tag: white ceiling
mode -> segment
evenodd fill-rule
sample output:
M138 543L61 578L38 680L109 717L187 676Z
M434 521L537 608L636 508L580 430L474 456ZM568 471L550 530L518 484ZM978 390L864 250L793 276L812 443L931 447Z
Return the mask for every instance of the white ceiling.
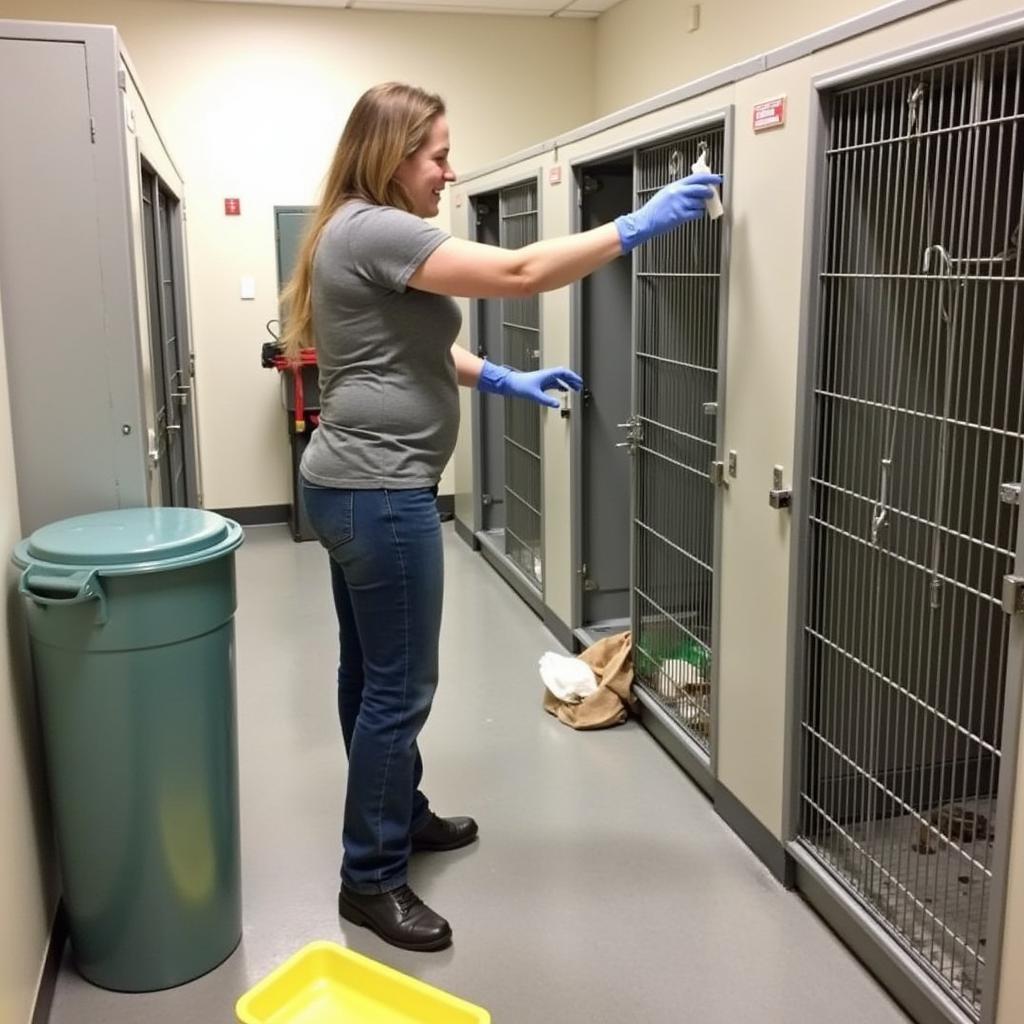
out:
M289 6L326 7L344 9L400 11L426 13L499 15L517 15L568 18L596 18L603 12L616 5L621 0L205 0L205 2L236 3L260 3Z

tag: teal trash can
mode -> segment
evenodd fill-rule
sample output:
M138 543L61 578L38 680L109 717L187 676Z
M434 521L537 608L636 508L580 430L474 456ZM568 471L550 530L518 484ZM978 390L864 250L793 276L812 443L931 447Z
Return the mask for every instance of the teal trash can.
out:
M12 560L22 571L20 585L26 606L70 940L76 965L86 980L119 991L152 991L181 984L212 970L236 948L241 936L240 863L234 661L234 552L244 539L239 524L208 511L177 508L139 508L84 515L45 526L17 545Z

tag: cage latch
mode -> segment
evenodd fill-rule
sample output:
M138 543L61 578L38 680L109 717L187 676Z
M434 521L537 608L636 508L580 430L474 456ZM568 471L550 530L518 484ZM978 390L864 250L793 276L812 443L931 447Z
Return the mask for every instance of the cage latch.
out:
M792 490L784 487L784 470L782 466L777 465L773 467L773 485L769 493L769 503L772 508L779 510L790 507L792 499Z
M1000 485L1000 498L1001 502L1011 505L1019 505L1021 497L1021 483L1004 483Z
M1003 578L1002 595L1002 609L1009 615L1024 613L1024 577L1006 574Z
M625 447L629 448L631 455L635 450L636 446L643 441L643 435L642 422L638 416L633 415L626 422L618 424L619 428L626 430L626 440L615 445L620 448Z

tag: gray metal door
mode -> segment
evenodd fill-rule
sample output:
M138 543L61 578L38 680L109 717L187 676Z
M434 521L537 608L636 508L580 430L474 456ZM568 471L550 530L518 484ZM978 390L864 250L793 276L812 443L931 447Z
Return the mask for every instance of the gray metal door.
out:
M633 579L631 612L636 680L706 756L711 750L718 563L717 532L721 464L716 414L721 405L720 344L720 305L722 290L722 221L704 218L635 250L635 325L634 412L630 434L633 445ZM688 173L703 146L709 166L724 167L725 125L704 129L637 152L636 199L638 206L675 177Z
M630 458L627 449L620 446L623 436L621 426L631 414L631 372L632 284L631 261L619 258L585 278L580 285L580 369L585 389L579 404L582 423L581 480L582 495L579 580L583 626L607 622L609 629L624 629L629 615L629 519ZM632 154L625 165L589 168L582 178L580 230L585 231L611 221L632 209L633 195Z
M1020 659L1007 662L1022 626L1003 610L1004 578L1022 570L1016 498L1024 464L1024 319L1020 246L1024 171L1022 48L1016 44L846 88L827 96L812 389L808 426L812 447L802 537L808 547L802 658L803 687L800 844L968 1016L977 1016L996 981L985 975L989 955L997 958L998 927L993 931L996 835L1010 832L999 781L1013 775L1004 763L1004 737L1015 735L1019 723L1005 720L1007 689L1019 708Z
M193 406L193 369L188 340L182 329L184 322L182 279L180 202L152 169L143 162L141 169L144 238L156 425L156 439L161 486L161 503L170 506L194 506L198 504L198 472L197 443Z
M541 407L531 402L513 400L504 402L504 470L505 554L536 588L541 589L543 578L542 547L542 498ZM540 368L540 303L537 295L528 298L502 299L501 306L503 360L505 364L516 369L530 371ZM500 190L501 246L514 249L538 241L537 183L530 182Z
M309 206L295 207L274 207L278 289L279 293L292 276L298 253L317 208Z

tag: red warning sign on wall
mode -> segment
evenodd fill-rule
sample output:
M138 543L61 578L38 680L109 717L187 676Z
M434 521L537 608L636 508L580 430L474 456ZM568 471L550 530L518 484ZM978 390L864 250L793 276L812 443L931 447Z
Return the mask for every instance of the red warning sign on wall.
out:
M756 104L753 109L753 130L757 132L784 125L786 110L786 96L782 96Z
M224 203L224 209L225 215L234 216L240 215L240 198L225 198Z

